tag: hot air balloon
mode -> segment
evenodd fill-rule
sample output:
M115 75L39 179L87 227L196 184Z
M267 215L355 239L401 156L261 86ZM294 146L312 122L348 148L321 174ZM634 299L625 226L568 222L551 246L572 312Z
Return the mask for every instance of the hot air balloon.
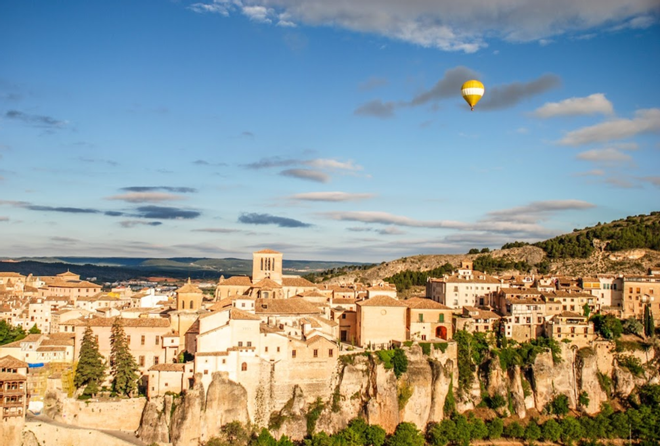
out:
M474 80L469 80L463 84L461 88L461 92L463 97L470 106L472 111L474 110L474 106L479 102L485 91L484 85L480 81Z

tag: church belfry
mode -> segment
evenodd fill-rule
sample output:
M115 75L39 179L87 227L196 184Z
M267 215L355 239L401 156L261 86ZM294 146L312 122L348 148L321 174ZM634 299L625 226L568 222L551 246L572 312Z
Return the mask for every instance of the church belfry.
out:
M268 278L282 285L282 253L275 251L266 249L253 253L253 268L252 279L255 283L265 278Z

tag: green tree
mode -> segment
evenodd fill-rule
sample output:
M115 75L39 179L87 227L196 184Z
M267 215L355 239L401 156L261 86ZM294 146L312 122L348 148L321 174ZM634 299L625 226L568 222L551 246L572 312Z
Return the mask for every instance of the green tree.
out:
M20 340L26 337L26 334L23 328L19 326L13 326L4 320L0 320L0 345L2 345Z
M633 317L631 317L625 320L624 320L622 324L623 328L623 332L627 334L633 334L642 337L645 331L645 327L640 321Z
M406 372L408 367L408 360L406 355L404 351L400 348L396 348L392 357L392 362L395 374L398 379L402 374Z
M87 326L83 335L78 362L75 370L74 381L75 388L80 388L85 386L84 395L94 396L99 392L99 385L103 382L105 375L106 365L103 357L100 353L98 343L91 327Z
M567 395L560 394L555 397L548 405L548 413L555 414L561 416L568 414L569 410L569 401Z
M124 331L121 318L117 317L114 321L111 330L111 338L110 373L112 380L112 391L116 394L130 396L137 390L137 381L139 377L138 372L139 368L134 358L129 349L128 341Z
M365 446L383 446L385 442L386 436L386 432L381 426L377 425L368 425L365 431Z
M585 303L583 307L582 306L583 311L583 315L588 319L591 313L591 309L588 304L589 303Z
M560 437L563 442L568 445L572 445L574 441L580 440L583 436L583 430L581 424L574 417L568 416L561 420L560 424L562 432Z
M278 446L295 446L295 445L288 436L284 435L278 440L277 445Z
M501 418L495 418L489 423L488 428L488 438L492 440L498 439L502 436L504 429L504 424Z
M485 423L482 419L478 418L473 418L470 422L470 440L481 440L487 437L489 433L489 431Z
M325 432L321 432L313 435L309 438L303 440L303 446L333 446L333 440ZM269 443L264 443L264 446L275 446L277 442L274 439L272 445ZM254 446L262 446L261 444Z
M535 420L531 420L528 424L525 429L524 438L529 444L532 444L540 438L542 434L540 428Z
M649 304L646 304L644 311L644 332L646 336L653 336L655 333L655 325L652 313Z
M504 436L511 438L523 438L525 429L521 424L516 421L511 422L504 430Z
M590 320L594 323L594 328L596 332L600 334L603 338L608 339L616 339L620 337L623 332L623 326L620 320L612 315L602 315L599 314L592 316Z
M277 446L277 442L266 428L262 428L258 436L251 441L250 446ZM310 446L322 446L321 444L311 443L310 442ZM329 438L328 440L328 446L329 446ZM326 436L327 439L327 433Z
M28 333L31 334L41 334L41 330L38 328L36 323L29 329Z
M584 391L579 394L578 401L578 403L581 407L585 408L589 405L590 401L588 393Z
M561 426L554 419L550 419L542 425L542 438L546 441L557 442L561 436L562 430Z
M386 446L424 446L425 444L424 436L422 434L413 423L405 422L401 422L397 427L395 431L386 441Z

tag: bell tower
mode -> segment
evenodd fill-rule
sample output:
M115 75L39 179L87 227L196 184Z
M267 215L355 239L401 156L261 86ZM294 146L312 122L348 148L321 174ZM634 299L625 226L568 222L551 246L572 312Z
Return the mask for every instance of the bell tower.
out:
M281 285L282 283L282 264L283 254L279 252L267 249L256 252L253 253L253 265L252 280L254 284L265 278L268 278Z

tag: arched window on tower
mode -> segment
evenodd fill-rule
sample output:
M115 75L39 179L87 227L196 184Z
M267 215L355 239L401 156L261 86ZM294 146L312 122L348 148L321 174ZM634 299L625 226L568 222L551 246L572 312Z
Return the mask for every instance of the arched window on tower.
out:
M192 309L193 309L193 300L190 300L189 308Z
M241 371L247 371L247 363L245 362L243 362L241 366Z

